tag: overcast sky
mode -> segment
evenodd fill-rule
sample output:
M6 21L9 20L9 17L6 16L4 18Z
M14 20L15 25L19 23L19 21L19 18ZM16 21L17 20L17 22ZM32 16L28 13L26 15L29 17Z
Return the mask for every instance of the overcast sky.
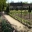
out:
M9 3L13 1L14 2L28 2L28 3L32 2L32 0L7 0L8 3L9 1Z

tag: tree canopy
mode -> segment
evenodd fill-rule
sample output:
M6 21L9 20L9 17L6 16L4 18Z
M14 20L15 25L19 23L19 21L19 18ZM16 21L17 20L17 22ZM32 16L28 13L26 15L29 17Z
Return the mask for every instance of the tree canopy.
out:
M2 11L2 10L6 5L6 1L8 0L0 0L0 11Z
M24 4L28 4L28 2L23 2Z

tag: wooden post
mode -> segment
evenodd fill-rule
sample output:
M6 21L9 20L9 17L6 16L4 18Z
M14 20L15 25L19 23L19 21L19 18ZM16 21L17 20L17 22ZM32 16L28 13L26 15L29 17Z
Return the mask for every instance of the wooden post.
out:
M30 5L28 10L29 14L29 20L30 18L31 9Z
M29 20L30 18L30 11L29 13Z

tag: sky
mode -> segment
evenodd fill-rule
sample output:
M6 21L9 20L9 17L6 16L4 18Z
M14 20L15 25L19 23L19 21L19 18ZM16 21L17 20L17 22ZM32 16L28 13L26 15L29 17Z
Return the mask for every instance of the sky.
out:
M32 0L7 0L7 4L9 1L9 3L13 1L14 2L28 2L28 3L32 2Z

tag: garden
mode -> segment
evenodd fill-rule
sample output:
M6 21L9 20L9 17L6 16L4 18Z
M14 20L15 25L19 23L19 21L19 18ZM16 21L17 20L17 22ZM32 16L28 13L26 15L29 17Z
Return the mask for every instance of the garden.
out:
M13 9L9 11L9 3L6 3L7 0L3 0L4 1L0 0L0 12L4 11L4 12L7 12L7 13L4 14L7 14L24 25L27 26L28 28L32 30L31 28L32 28L32 9L30 13L28 12L28 10L18 10L18 9L14 10ZM3 17L3 15L0 13L0 23L1 24L0 27L2 28L0 29L2 32L13 32L15 30L14 27L12 27L12 24L8 22L8 21ZM29 11L30 11L30 7L29 7ZM8 13L8 12L10 12ZM18 24L16 23L16 24ZM17 30L16 30L17 31Z
M30 29L32 26L32 11L30 14L30 20L29 18L29 14L28 10L22 10L24 11L18 10L19 11L13 10L12 9L9 13L10 16L14 18L14 19L19 21L21 23L29 27Z

